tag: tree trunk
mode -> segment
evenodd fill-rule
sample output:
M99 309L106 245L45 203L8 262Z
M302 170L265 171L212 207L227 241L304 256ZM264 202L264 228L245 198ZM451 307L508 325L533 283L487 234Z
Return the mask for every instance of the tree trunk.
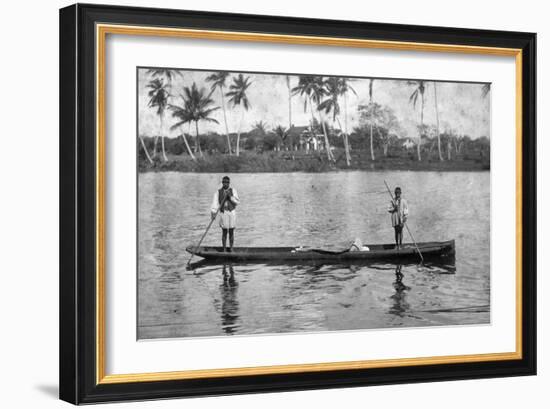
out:
M373 129L374 115L373 94L373 84L374 80L370 78L369 87L369 103L371 111L370 120L370 146L371 160L374 161L375 159L373 147Z
M325 148L327 153L327 157L329 161L335 161L334 157L331 150L330 143L328 137L328 135L325 124L321 115L319 113L320 117L325 141Z
M338 117L335 117L335 120L333 120L333 128L336 122L337 122L343 139L344 147L345 151L346 161L347 166L350 166L350 163L348 155L348 148L347 141L345 137L346 136L342 129L342 126L340 121Z
M447 158L450 162L451 158L452 160L451 155L452 145L450 137L449 138L447 144Z
M236 152L236 156L239 156L240 154L240 136L242 123L244 115L244 108L241 107L241 117L239 123L237 135L237 141Z
M325 148L327 153L327 157L329 161L335 161L334 156L332 153L330 146L330 141L329 143L328 135L321 111L318 111L319 117L321 123L325 141Z
M289 99L289 128L288 126L289 132L292 126L292 113L291 96L292 98L290 83L290 79L288 75L287 74L286 79L287 84Z
M351 164L351 158L349 142L347 133L345 134L344 135L344 141L345 147L346 161L348 168Z
M153 163L153 161L150 155L149 154L143 139L140 135L139 138L139 139L141 143L143 149L148 160L152 165Z
M388 144L384 144L383 147L383 152L385 157L387 157L388 148L389 146Z
M165 152L164 137L164 124L163 115L160 116L160 117L161 139L162 152L164 161L167 162L168 160Z
M222 87L219 87L221 96L222 106L223 113L225 126L227 143L228 145L228 150L230 156L232 153L230 138L228 130L228 126L227 122L226 113L225 103L223 89Z
M349 142L348 137L348 131L347 110L347 94L348 93L344 94L344 124L345 128L344 141L346 158L347 166L349 167L351 163L351 158Z
M157 135L154 140L153 152L152 156L153 158L156 157L157 149L157 144L159 136Z
M314 124L315 119L314 114L312 102L311 98L309 98L310 111L311 115L311 133L313 138L315 142L314 149L312 150L316 151L317 149L317 138L315 133Z
M433 88L434 86L434 101L435 105L436 121L436 130L437 134L438 148L439 160L443 162L443 159L441 149L441 145L439 127L439 116L438 112L437 93L437 85L434 81Z
M371 160L374 161L375 159L373 147L373 119L371 114L370 129L370 146Z
M189 145L184 132L182 128L180 126L180 130L182 131L182 137L184 141L184 143L189 154L193 161L196 161L196 158L193 153ZM189 128L190 130L191 123L189 123Z
M196 143L198 147L199 154L203 157L202 149L201 149L199 137L199 132L198 121L195 121L196 133Z
M417 151L418 161L421 161L421 141L423 129L423 121L424 101L424 96L422 93L421 98L421 124L419 133L419 137L417 147Z

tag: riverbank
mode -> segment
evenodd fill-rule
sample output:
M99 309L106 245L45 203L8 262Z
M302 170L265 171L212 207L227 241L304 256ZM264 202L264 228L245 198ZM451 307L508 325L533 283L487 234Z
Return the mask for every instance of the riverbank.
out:
M437 155L425 155L422 161L418 161L415 152L397 155L379 156L372 160L368 151L357 150L352 153L351 164L347 165L343 151L335 150L336 163L329 162L324 152L283 151L279 152L265 152L261 153L245 151L239 156L223 154L206 154L202 157L198 156L195 162L187 155L168 155L168 161L164 162L158 154L155 160L155 164L151 164L145 159L140 156L138 168L140 172L158 172L167 171L204 173L209 172L242 173L255 172L268 172L272 173L285 172L327 172L341 170L364 170L373 171L392 170L415 171L481 171L490 170L490 159L484 156L471 157L467 155L458 156L449 160L440 161Z

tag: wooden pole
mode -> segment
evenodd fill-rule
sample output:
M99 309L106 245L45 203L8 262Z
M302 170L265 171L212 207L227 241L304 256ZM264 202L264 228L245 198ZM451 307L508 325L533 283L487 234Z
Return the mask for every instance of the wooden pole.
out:
M195 252L197 252L197 251L208 232L211 226L215 220L224 203L227 198L227 194L225 193L224 192L224 196L219 206L218 207L216 212L214 216L213 216L204 233L198 243L193 254L192 252L191 255L187 263L188 267L193 257Z
M422 254L406 222L404 222L404 224L412 240L421 259L422 263L424 262L424 259ZM395 205L394 198L388 185L384 179L384 183L391 198L393 204Z

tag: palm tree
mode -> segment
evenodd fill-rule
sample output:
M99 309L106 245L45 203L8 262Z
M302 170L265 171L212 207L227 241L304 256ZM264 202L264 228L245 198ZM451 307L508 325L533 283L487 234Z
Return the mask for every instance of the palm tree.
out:
M196 136L195 153L198 153L203 156L199 138L199 122L202 121L213 122L217 124L219 123L216 119L209 117L212 113L219 109L219 107L211 107L214 102L211 98L212 91L208 95L204 88L198 88L194 81L191 87L184 87L182 97L185 101L184 106L188 115L190 120L195 122Z
M425 92L425 81L421 80L414 81L407 81L407 84L415 86L415 88L409 98L409 102L413 104L413 107L415 107L419 96L421 97L421 113L420 121L418 142L417 146L417 150L418 160L421 161L421 148L420 150L421 145L422 131L424 128L423 117L424 119L424 112L425 100L424 96Z
M348 137L349 133L348 132L348 119L347 100L348 92L350 91L357 95L357 94L353 87L348 82L352 81L345 78L341 78L341 92L344 98L344 138L346 157L348 167L351 161L351 157L350 152L351 149Z
M337 123L342 135L343 133L341 123L339 118L340 112L339 98L342 93L342 80L337 77L329 77L324 82L327 93L327 98L319 104L318 109L320 111L324 111L326 115L332 114L332 118L333 124ZM348 167L350 164L350 159L345 137L344 138L344 142L346 154L346 160Z
M168 99L171 93L172 80L177 76L183 77L182 72L178 70L162 68L153 68L147 70L147 74L150 74L153 79L158 77L162 80L166 79L166 85L168 93ZM156 136L154 141L153 154L155 158L157 150L158 136ZM162 139L163 151L164 153L164 139ZM164 156L166 161L165 154Z
M239 123L237 134L237 138L236 155L239 156L240 150L240 137L242 122L244 115L245 110L247 111L250 107L250 103L248 97L246 93L251 84L250 77L244 77L243 74L239 74L237 78L233 78L233 84L230 85L230 91L226 93L226 96L229 97L229 102L235 107L240 106L241 112L241 117Z
M230 156L232 151L227 121L226 112L224 90L226 83L227 77L229 76L229 72L221 72L221 71L212 74L206 78L206 82L212 82L211 91L213 91L217 88L220 90L221 104L223 112L228 150Z
M265 135L267 132L267 125L264 121L260 120L260 121L255 123L253 129L258 130L261 135Z
M273 129L273 131L278 138L280 139L282 145L283 143L284 145L285 140L288 135L288 132L283 126L279 125Z
M437 99L437 83L435 82L433 83L434 93L434 102L435 106L436 122L436 130L438 145L438 152L440 161L443 161L441 150L440 130L439 125L439 115ZM450 161L450 156L449 159Z
M292 126L292 92L290 84L290 76L288 75L286 75L286 81L288 92L288 99L289 109L288 107L289 113L289 123L288 130L289 128L289 131Z
M315 119L314 114L314 103L316 106L316 110L319 115L319 121L322 127L325 141L325 146L327 153L327 157L329 161L334 161L334 157L331 150L325 123L322 117L321 112L318 108L322 98L327 94L327 92L324 86L323 78L319 76L312 76L306 75L302 76L299 76L299 84L291 90L294 95L300 94L304 99L304 111L305 113L309 102L309 105L312 119L311 120L311 131L312 135L315 135L314 126Z
M196 161L196 158L193 153L189 145L184 131L181 127L188 122L190 128L191 123L193 120L192 109L188 101L187 102L183 95L179 95L182 101L182 106L174 105L169 105L172 112L172 116L178 119L178 120L175 124L171 126L171 130L176 130L174 129L180 128L185 145L188 152L193 161Z
M164 115L166 108L168 104L168 99L170 95L167 89L167 86L162 79L155 78L147 84L147 88L150 88L148 95L150 99L149 100L148 107L157 107L157 115L159 116L160 126L159 134L161 138L162 144L162 151L164 160L167 161L164 144ZM155 140L153 158L156 154L156 142L158 139L158 135Z

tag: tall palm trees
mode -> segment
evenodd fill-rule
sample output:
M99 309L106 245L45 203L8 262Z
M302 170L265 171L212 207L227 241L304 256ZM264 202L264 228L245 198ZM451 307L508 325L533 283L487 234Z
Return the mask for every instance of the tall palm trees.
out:
M172 84L172 81L176 76L183 77L182 72L178 70L165 68L153 68L147 70L147 74L150 74L153 79L158 78L162 80L166 80L166 88L168 93L167 100L171 97L170 93ZM156 156L157 148L158 136L154 140L153 157ZM161 135L161 141L163 152L164 159L166 162L166 156L164 152L164 137L165 136Z
M206 81L212 83L211 87L211 91L213 91L217 88L220 90L221 104L223 112L225 127L228 150L229 155L233 154L232 153L231 143L229 135L227 120L224 93L224 89L226 86L226 81L229 75L229 72L215 72L206 78Z
M162 151L164 160L167 161L164 144L164 116L168 103L169 93L167 89L167 86L162 79L156 78L149 82L147 86L150 90L148 93L149 98L148 106L153 107L157 109L157 114L159 117L159 133L162 143ZM156 153L156 143L158 136L155 140L153 157Z
M292 89L292 93L296 95L298 94L304 98L304 112L306 111L309 103L312 120L311 121L311 129L312 135L315 135L314 130L314 124L315 120L314 113L314 103L319 116L319 121L321 124L324 136L328 161L334 161L334 157L330 145L325 123L322 117L319 107L322 98L327 94L322 77L318 76L302 75L304 76L299 76L299 82L297 86Z
M324 83L327 95L327 98L320 103L318 107L318 111L324 111L328 115L332 113L333 124L337 122L342 135L343 133L341 123L339 118L340 110L339 98L343 91L343 86L342 79L337 77L329 77ZM349 152L345 136L344 137L344 144L346 156L346 160L348 167L350 164Z
M265 88L276 84L279 89L279 100L269 99L271 92L259 97L258 103L264 114L255 118L258 132L252 132L250 140L274 139L273 129L267 135L263 121L270 120L272 114L286 131L285 146L290 140L289 135L302 139L301 129L293 128L292 120L310 121L312 135L323 140L328 160L332 162L337 151L332 152L329 139L333 128L342 133L343 149L339 150L350 167L351 161L350 131L358 121L360 133L364 135L364 150L368 152L370 143L370 157L373 161L377 155L382 157L382 145L386 156L388 147L384 140L389 140L389 127L385 122L384 105L380 105L388 96L392 97L390 105L399 107L401 113L403 105L408 105L412 116L418 116L413 125L418 129L417 155L420 162L428 152L428 148L422 155L422 144L426 142L427 122L431 131L429 137L437 134L437 145L440 160L445 160L445 133L444 110L438 111L444 101L445 107L454 102L447 97L447 86L431 81L415 80L399 82L403 86L400 96L388 93L383 81L371 78L353 82L351 78L307 75L297 76L283 74L279 76L266 76L265 81L258 75L258 85ZM170 129L183 128L186 123L195 130L190 138L186 125L183 139L192 159L195 154L202 155L201 138L205 138L206 122L222 123L222 112L214 113L221 106L225 125L218 128L220 135L210 141L221 151L239 155L241 134L251 129L255 123L247 118L250 114L250 97L256 82L250 74L225 72L199 72L185 73L185 86L176 77L176 71L163 69L149 69L145 78L145 87L140 85L140 98L147 97L147 121L153 125L152 137L162 140L162 151L158 148L159 158L167 159L164 136L173 136L165 127L174 124ZM154 163L153 153L146 150L153 147L146 144L147 138L138 134L140 151L144 149L141 159ZM480 84L474 87L480 100L489 92L489 84ZM292 112L296 102L296 96L300 96L304 104L304 113ZM359 88L365 97L359 106L351 94L357 94L353 87ZM238 137L232 140L229 130L230 124ZM170 108L170 120L166 120L166 108ZM373 151L379 140L381 144L379 152ZM435 138L430 153L435 155ZM244 149L252 149L254 145L247 143ZM198 130L203 127L202 135ZM452 151L447 147L448 155ZM348 112L349 107L355 112ZM286 117L288 109L288 126ZM231 124L234 117L235 125Z
M189 120L195 122L196 134L195 153L199 153L202 157L202 151L199 138L199 122L202 121L218 123L216 119L209 117L212 113L219 109L219 107L212 107L214 101L210 98L211 93L207 94L204 88L198 88L194 81L191 87L184 87L182 96L185 102L184 105L185 113Z
M180 95L182 102L182 106L174 105L170 105L170 109L172 110L172 116L178 119L176 123L171 126L172 130L179 128L181 129L183 141L184 141L187 151L193 161L196 161L196 158L193 153L190 147L188 142L184 130L180 128L185 124L188 123L190 128L191 123L193 120L193 114L192 116L193 109L190 105L190 101L186 100L184 96Z
M348 117L347 100L348 94L350 91L357 95L356 91L354 89L350 84L350 80L345 78L341 78L341 93L344 99L344 139L345 149L347 164L349 167L351 160L350 149L350 145L348 137L349 136L348 127Z
M413 81L407 81L407 84L415 87L409 98L409 102L413 104L414 108L420 95L421 103L420 122L417 149L418 160L421 161L421 141L422 135L424 128L424 117L425 95L425 89L426 91L425 81L421 80L417 80Z
M244 113L250 108L250 102L246 93L251 84L250 77L244 77L243 74L239 74L236 78L233 79L233 83L229 87L230 91L226 93L226 96L229 97L229 101L235 109L238 105L241 110L241 117L239 122L237 134L237 138L236 155L239 156L240 152L240 137L242 122L244 117Z

